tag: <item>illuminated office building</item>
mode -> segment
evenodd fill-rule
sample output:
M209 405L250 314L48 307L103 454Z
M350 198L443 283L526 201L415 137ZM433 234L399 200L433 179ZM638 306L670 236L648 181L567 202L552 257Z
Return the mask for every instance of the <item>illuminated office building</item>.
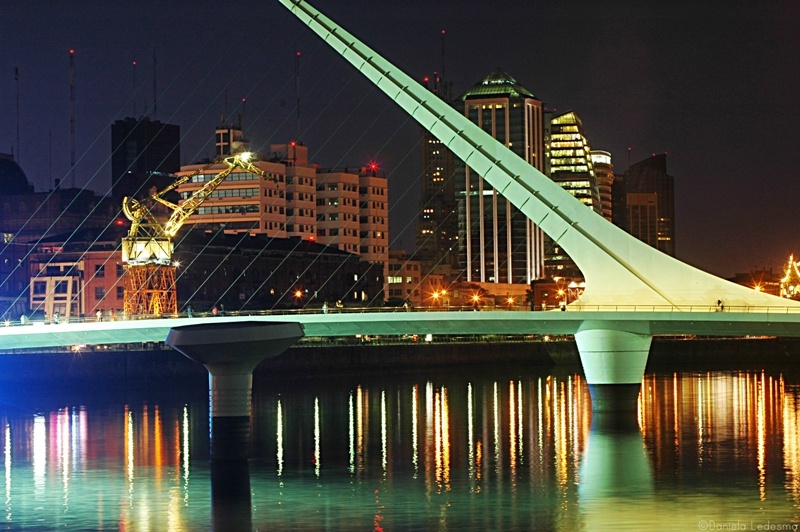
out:
M466 165L457 190L459 197L459 265L465 272L466 282L524 284L544 276L544 245L543 232L478 174ZM543 112L542 102L505 72L498 68L461 96L466 117L537 169L544 171Z
M612 221L612 189L615 177L613 171L613 166L610 152L599 150L592 150L591 155L592 163L594 167L595 177L600 198L601 212L602 216L608 221Z
M550 134L548 146L550 178L577 199L597 212L601 213L601 203L589 144L585 134L582 122L578 114L572 111L552 117L550 124Z
M580 116L574 110L552 116L547 112L548 121L546 125L545 140L547 155L546 168L550 178L582 203L596 212L602 213L602 206L591 151ZM576 278L582 277L580 270L557 242L546 236L545 240L546 244L545 258L547 277Z

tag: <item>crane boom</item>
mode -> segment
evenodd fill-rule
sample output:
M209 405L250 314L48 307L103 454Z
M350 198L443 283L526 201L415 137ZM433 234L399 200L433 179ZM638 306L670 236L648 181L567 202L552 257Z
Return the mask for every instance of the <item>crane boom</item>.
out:
M174 270L172 263L173 244L172 239L188 219L226 178L237 169L274 181L274 177L253 163L253 153L246 152L224 157L217 158L191 174L182 176L160 191L153 190L150 196L142 200L127 197L123 199L122 211L131 222L128 236L122 239L122 259L126 266L124 297L125 314L159 314L177 311ZM164 197L198 175L205 174L208 169L222 163L226 167L178 205Z

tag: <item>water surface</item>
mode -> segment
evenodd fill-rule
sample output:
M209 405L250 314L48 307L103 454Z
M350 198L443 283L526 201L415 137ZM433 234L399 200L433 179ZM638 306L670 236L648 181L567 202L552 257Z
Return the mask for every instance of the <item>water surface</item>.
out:
M638 413L624 418L592 417L588 387L580 374L552 368L492 368L342 376L334 378L257 377L254 385L251 462L243 480L250 483L250 503L218 505L222 490L212 491L208 452L209 417L206 381L155 384L132 381L103 386L29 385L7 386L0 393L0 444L3 450L3 528L9 530L205 530L250 509L248 522L256 530L689 530L800 523L800 443L798 371L756 370L646 374Z

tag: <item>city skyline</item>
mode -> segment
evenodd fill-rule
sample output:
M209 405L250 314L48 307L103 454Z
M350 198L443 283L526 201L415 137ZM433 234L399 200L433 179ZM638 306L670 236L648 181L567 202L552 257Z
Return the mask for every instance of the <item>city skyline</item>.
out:
M765 266L779 272L795 244L791 203L792 139L783 125L800 118L800 105L789 97L799 75L785 66L796 58L798 39L790 29L799 17L795 6L707 5L642 6L629 1L601 7L576 3L502 1L484 13L475 2L397 3L376 5L358 0L345 5L317 6L417 79L441 69L442 29L446 30L443 73L457 97L493 69L501 67L552 109L577 111L583 119L592 148L611 152L616 173L654 153L668 152L668 173L675 177L678 258L723 277ZM275 2L245 2L233 10L207 2L162 7L150 1L112 8L90 0L77 14L69 7L39 2L6 8L0 16L7 27L0 56L0 152L17 151L15 68L19 68L20 164L39 191L70 180L69 49L75 49L76 183L105 194L110 185L110 127L114 120L145 114L182 127L182 165L213 154L214 129L226 107L229 116L243 115L245 131L256 149L297 139L309 147L311 159L326 166L358 166L374 160L386 170L389 183L391 246L413 250L420 191L419 128L324 48ZM295 52L300 51L300 117L296 115ZM221 40L220 26L239 33L234 40ZM155 92L152 74L154 50L157 68Z

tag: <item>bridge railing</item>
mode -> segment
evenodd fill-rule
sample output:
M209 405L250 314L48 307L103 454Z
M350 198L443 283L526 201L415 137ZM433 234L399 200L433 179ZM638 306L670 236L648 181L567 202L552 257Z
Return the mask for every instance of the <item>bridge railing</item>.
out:
M107 316L100 318L93 316L50 319L45 318L31 319L24 317L20 319L0 321L0 326L17 326L56 325L68 323L94 323L104 321L122 321L173 318L198 318L230 316L234 317L282 315L337 314L432 312L480 312L509 311L548 313L573 312L640 313L719 313L724 314L741 313L775 315L800 314L799 307L690 305L685 306L663 305L590 305L572 304L565 307L532 308L518 305L489 307L485 306L476 307L471 305L461 306L384 307L364 307L356 306L332 307L325 310L318 308L258 310L224 311L216 313L210 312L184 312L166 315L128 315L120 314L111 317Z

